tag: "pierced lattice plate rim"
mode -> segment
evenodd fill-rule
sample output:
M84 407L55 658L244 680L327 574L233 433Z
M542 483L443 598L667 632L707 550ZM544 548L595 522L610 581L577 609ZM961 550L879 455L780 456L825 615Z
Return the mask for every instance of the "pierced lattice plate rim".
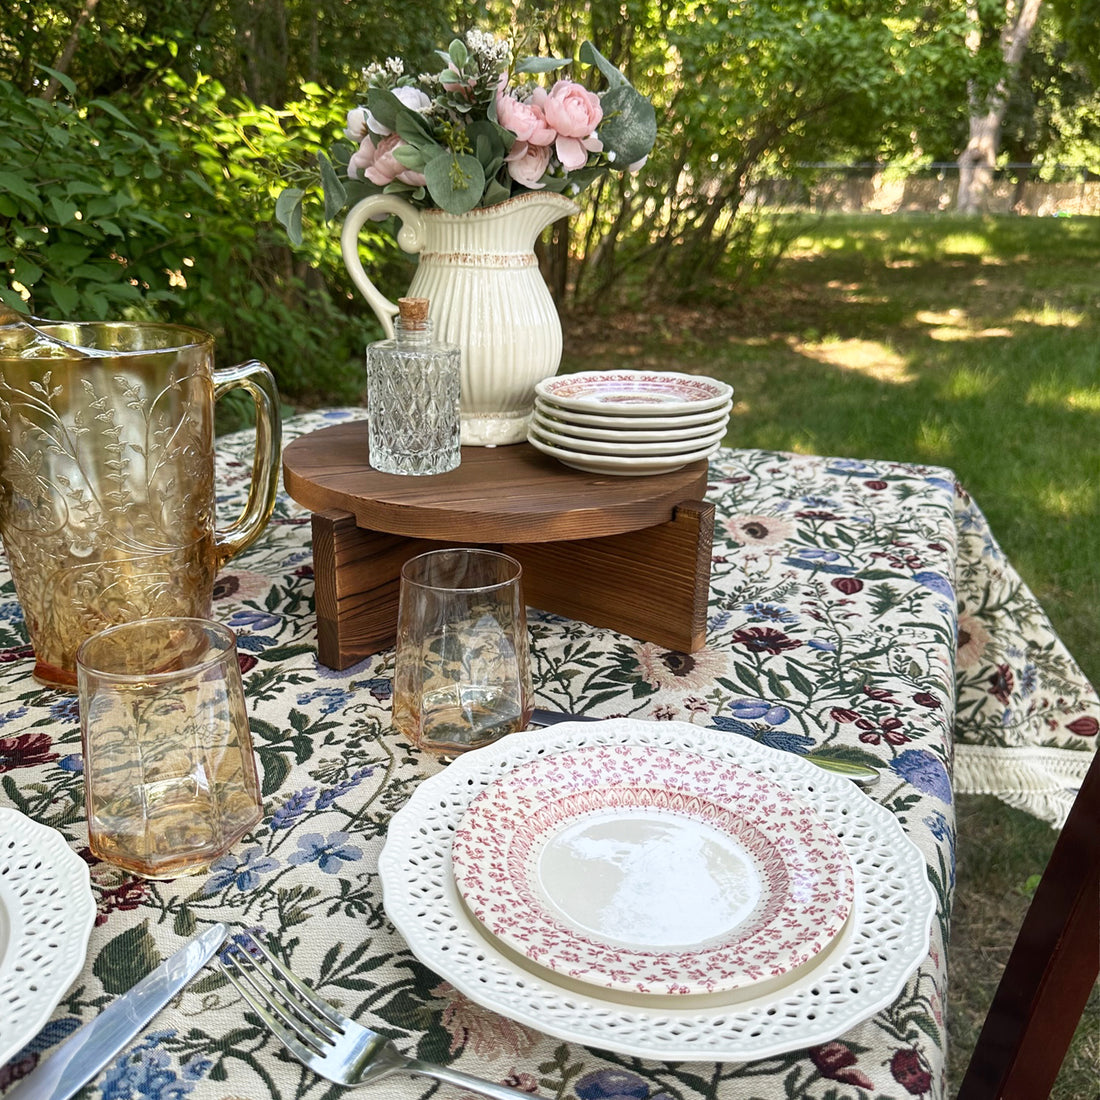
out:
M38 1033L83 967L89 937L96 913L87 864L72 850L60 832L36 822L14 809L0 806L0 1022L0 1066L10 1060Z
M794 755L773 750L738 736L679 723L614 719L601 722L573 723L518 734L459 758L444 771L424 781L391 821L379 865L386 911L416 957L476 1003L558 1038L628 1055L671 1061L753 1060L827 1042L891 1004L928 953L935 900L922 854L893 815L841 777L830 775ZM853 912L845 930L815 962L748 1000L741 994L678 998L684 1007L630 1003L604 991L572 988L552 975L527 969L484 935L466 910L454 880L451 861L452 837L469 803L492 782L528 760L578 747L601 744L649 745L690 750L747 767L779 783L815 808L839 837L851 861L855 877Z

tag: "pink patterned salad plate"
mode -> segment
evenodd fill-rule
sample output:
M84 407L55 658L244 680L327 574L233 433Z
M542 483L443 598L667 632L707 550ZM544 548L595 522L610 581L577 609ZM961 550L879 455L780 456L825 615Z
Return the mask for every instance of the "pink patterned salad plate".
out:
M827 950L850 918L855 894L853 866L838 836L814 808L755 770L688 751L626 744L589 746L527 762L492 783L473 800L458 825L451 850L455 881L468 911L488 932L527 960L570 979L610 990L666 996L723 993L786 977Z
M584 412L606 412L642 417L651 415L664 416L676 413L696 413L719 407L728 401L733 391L729 384L707 377L681 373L632 370L595 371L555 376L536 383L535 394L546 403L563 409Z

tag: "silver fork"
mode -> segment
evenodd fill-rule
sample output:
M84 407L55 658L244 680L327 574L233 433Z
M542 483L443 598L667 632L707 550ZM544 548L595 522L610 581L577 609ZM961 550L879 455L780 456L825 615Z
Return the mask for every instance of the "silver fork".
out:
M247 933L237 933L219 959L219 967L249 1005L290 1052L320 1076L347 1087L374 1083L398 1071L428 1077L497 1100L532 1100L532 1094L401 1054L390 1040L341 1014L329 1003L321 999L285 967L259 941ZM259 954L269 965L260 965Z

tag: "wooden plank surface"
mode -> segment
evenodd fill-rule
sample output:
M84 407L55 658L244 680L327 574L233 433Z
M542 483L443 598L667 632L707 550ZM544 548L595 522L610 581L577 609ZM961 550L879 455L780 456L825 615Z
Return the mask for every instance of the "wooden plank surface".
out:
M411 537L485 544L497 542L538 542L590 538L644 529L672 520L675 507L686 500L702 500L706 490L708 464L701 460L668 474L634 477L595 475L571 469L524 443L496 448L470 447L462 449L462 464L455 470L434 476L410 477L380 473L369 466L366 421L349 421L327 427L291 442L283 451L284 482L291 497L315 514L338 508L355 516L360 528Z

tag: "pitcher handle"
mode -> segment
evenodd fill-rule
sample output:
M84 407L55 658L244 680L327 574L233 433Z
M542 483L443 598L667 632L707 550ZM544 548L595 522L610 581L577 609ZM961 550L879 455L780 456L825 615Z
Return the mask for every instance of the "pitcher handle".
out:
M359 258L358 235L365 222L377 214L396 215L402 224L397 236L397 244L407 253L417 253L423 248L422 225L419 213L410 203L396 195L382 193L366 197L353 206L345 218L341 236L341 246L344 263L355 285L365 298L380 322L387 337L392 339L394 335L393 317L399 312L398 307L381 293L367 275Z
M252 397L256 412L256 431L252 475L244 508L238 518L225 529L215 531L215 548L216 562L219 569L230 558L251 545L263 530L273 511L277 492L281 453L281 415L279 398L274 378L268 367L257 360L250 360L235 366L213 370L215 400L232 390L243 389Z

